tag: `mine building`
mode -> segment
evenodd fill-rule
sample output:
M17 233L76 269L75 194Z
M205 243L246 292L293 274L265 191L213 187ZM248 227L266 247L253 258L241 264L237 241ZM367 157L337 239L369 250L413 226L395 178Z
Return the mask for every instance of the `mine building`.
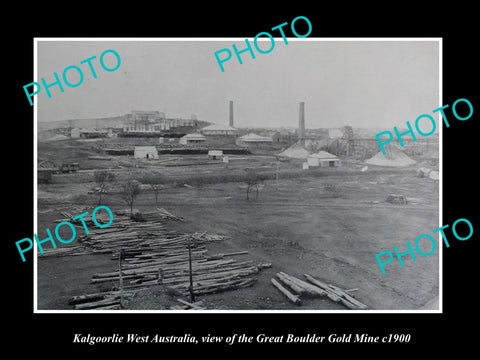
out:
M201 144L205 143L206 139L207 138L203 135L199 133L190 133L180 138L179 143L183 145L192 145Z
M235 128L225 125L216 124L212 124L200 129L200 132L204 135L213 135L217 136L230 135L236 135L239 131Z
M319 151L318 153L310 154L307 158L307 163L309 167L339 167L341 164L341 160L336 156L325 151Z
M250 133L236 139L235 143L239 146L250 148L267 147L271 146L273 141L271 137L263 136L254 133Z

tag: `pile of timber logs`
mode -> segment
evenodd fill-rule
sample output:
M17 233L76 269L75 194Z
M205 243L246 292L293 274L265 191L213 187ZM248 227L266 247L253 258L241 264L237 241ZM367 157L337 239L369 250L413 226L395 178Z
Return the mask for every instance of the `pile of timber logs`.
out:
M83 227L81 218L74 220L72 218L88 211L84 209L86 211L73 212L61 211L60 214L65 218L56 220L54 222L58 223L66 221L72 222L72 223ZM105 212L98 212L94 215L98 223L103 224L110 222L110 215ZM92 218L92 213L90 212L83 217L85 223L89 229L96 226Z
M83 213L87 211L90 211L88 207L83 207L76 206L72 207L69 207L68 210L54 209L50 209L49 212L54 211L58 211L60 215L61 215L66 219L72 219L73 217ZM46 213L48 211L47 210L42 212L42 213ZM36 211L39 212L40 214L40 211Z
M141 213L145 221L135 222L127 216L116 215L114 222L107 228L89 227L89 234L79 237L78 245L48 250L41 256L66 256L103 253L110 253L113 260L118 260L121 265L121 273L118 265L108 272L93 274L91 282L95 284L113 282L112 286L118 290L102 293L88 294L73 298L70 303L77 309L120 309L120 290L127 294L154 286L163 286L187 297L190 293L190 267L189 260L191 256L193 292L197 295L201 295L251 286L257 281L253 276L263 268L270 267L271 263L257 264L249 260L237 260L237 256L248 255L247 251L208 255L207 243L226 240L225 236L203 232L184 234L167 229L165 219L182 220L162 208L157 212ZM197 309L201 306L183 304L181 309ZM93 220L85 218L86 223ZM121 252L121 262L118 256Z
M148 221L142 222L137 222L133 221L127 216L117 215L111 225L107 228L98 228L93 222L91 214L84 217L85 222L89 230L90 235L83 235L78 238L79 245L64 247L58 247L55 249L45 249L44 254L38 253L38 257L55 256L69 256L91 254L114 252L121 247L135 252L135 248L145 250L149 249L153 250L157 247L161 247L162 245L158 238L170 238L175 237L185 239L191 237L197 242L206 242L220 240L224 240L226 237L204 233L182 234L166 229L165 224L166 215L159 212L152 212L145 215ZM107 223L109 220L109 215L98 212L95 217L99 223ZM77 234L81 234L85 231L79 218L72 222L77 228ZM71 214L67 212L61 213L71 222ZM58 223L66 220L66 218L54 221ZM181 219L169 213L171 218Z
M326 297L335 302L340 303L350 309L355 310L362 310L367 309L367 306L354 298L348 292L352 291L357 289L345 290L331 284L326 284L308 274L304 274L307 282L282 272L276 274L278 279L272 278L271 280L272 284L288 298L292 302L297 305L301 305L302 301L302 298Z
M126 252L122 271L123 287L126 291L142 287L163 285L186 296L189 294L189 272L188 249L184 248L176 251L167 252L146 253L130 255ZM257 280L251 276L258 273L263 268L271 266L271 264L256 264L252 261L239 261L232 259L209 260L205 254L205 250L192 249L192 276L194 293L198 295L236 289L253 285ZM91 280L94 284L112 281L116 283L121 279L118 271L111 272L94 274Z
M167 211L166 209L162 208L157 208L157 209L162 216L168 219L183 221L184 221L184 219L180 217L174 215Z
M77 246L61 247L54 248L49 248L43 249L43 255L39 250L37 253L37 257L60 256L76 256L102 252L103 251L94 251L82 245Z

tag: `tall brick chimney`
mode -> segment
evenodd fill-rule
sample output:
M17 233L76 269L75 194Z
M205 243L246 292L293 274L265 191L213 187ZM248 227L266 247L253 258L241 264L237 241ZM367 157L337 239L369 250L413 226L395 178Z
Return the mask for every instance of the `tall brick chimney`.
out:
M299 106L299 122L298 137L301 145L305 147L305 108L304 110L305 103L300 101Z
M233 101L230 101L229 104L229 125L230 127L234 127L233 110Z

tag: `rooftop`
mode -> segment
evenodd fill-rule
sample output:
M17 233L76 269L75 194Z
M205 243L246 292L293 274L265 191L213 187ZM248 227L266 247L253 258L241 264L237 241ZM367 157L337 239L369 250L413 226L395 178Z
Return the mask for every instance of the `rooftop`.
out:
M202 128L201 130L216 131L237 131L237 129L226 125L217 124L213 124Z
M205 138L202 134L198 133L190 133L183 136L183 138L192 139L200 139L205 140Z
M239 139L239 140L249 142L266 142L266 141L270 142L273 140L269 137L261 136L257 134L253 133L249 133L249 134L241 136Z
M338 157L325 151L320 151L317 153L315 153L308 156L311 157L322 159L330 159L334 160L338 159Z

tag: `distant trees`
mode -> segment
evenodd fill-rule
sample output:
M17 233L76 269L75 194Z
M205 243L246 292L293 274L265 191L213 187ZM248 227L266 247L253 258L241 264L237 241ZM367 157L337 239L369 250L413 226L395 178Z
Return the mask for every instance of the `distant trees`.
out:
M260 180L258 173L256 169L248 168L247 167L244 182L245 182L247 186L246 197L247 195L247 200L249 200L249 194L251 189L255 189L256 191L256 199L258 199L258 191Z
M108 182L111 182L115 180L115 174L107 170L96 170L94 173L94 181L98 184L97 188L94 189L94 192L98 194L98 205L101 205L102 198L102 194L107 192L108 188Z
M350 156L353 154L354 150L354 132L352 126L347 125L342 128L343 134L343 138L346 143L346 156Z
M127 204L130 208L130 216L132 216L133 210L133 205L134 201L138 194L140 194L141 190L140 186L140 182L136 180L128 180L127 182L122 185L122 197L123 199Z

